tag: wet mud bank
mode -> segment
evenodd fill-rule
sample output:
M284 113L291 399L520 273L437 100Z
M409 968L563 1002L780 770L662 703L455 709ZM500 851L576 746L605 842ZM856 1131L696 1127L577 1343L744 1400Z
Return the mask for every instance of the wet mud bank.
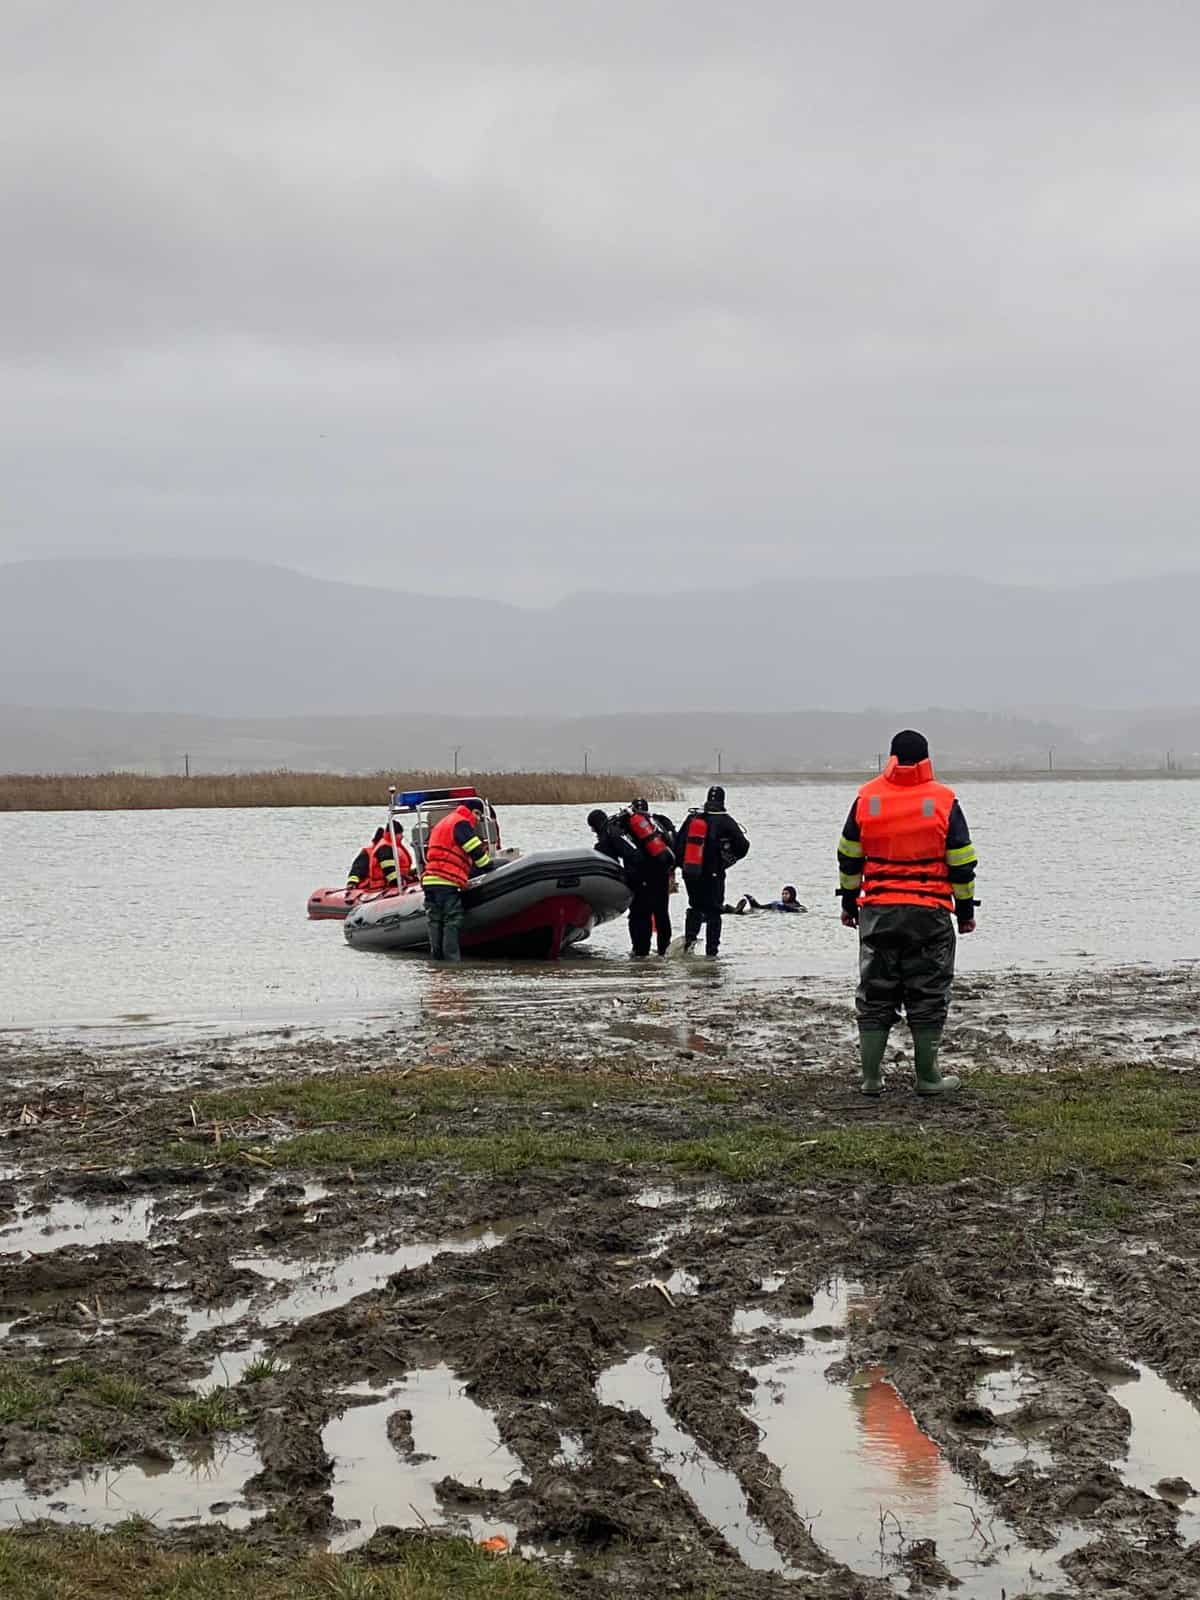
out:
M0 1112L0 1523L19 1544L71 1523L106 1529L146 1516L141 1537L162 1548L301 1560L318 1551L380 1573L448 1533L501 1547L495 1568L532 1574L548 1595L827 1596L842 1600L943 1593L975 1599L1200 1596L1200 1099L1178 1038L1082 1066L1074 1034L1025 1039L993 1030L959 1104L917 1102L900 1067L878 1106L852 1094L844 1007L760 996L792 1034L755 1053L699 1014L682 1023L639 1008L583 1053L541 1039L513 1059L500 1040L472 1058L467 1037L423 1061L377 1041L210 1058L185 1085L173 1074L25 1061ZM1163 992L1145 1029L1167 1034ZM745 1008L737 1026L752 1033L770 1020Z

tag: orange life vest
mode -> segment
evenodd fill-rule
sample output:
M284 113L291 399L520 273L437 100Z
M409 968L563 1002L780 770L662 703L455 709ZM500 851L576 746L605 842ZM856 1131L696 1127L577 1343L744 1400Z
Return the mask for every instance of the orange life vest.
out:
M395 857L399 881L402 883L413 880L413 859L411 854L403 843L398 838L395 842Z
M883 773L860 789L855 809L864 856L860 904L915 905L953 910L954 900L946 857L946 843L955 792L935 780L930 760L904 766L891 756Z
M382 865L379 859L379 851L391 842L386 833L378 842L370 841L364 848L367 860L365 876L357 887L364 892L378 891L386 887L386 881Z
M693 876L701 873L703 869L705 850L709 828L708 818L702 813L693 813L684 822L680 835L683 845L681 867L685 876Z
M650 817L642 813L630 811L627 815L626 828L649 859L663 865L673 864L674 857L660 828Z
M466 851L455 841L454 832L459 824L465 821L476 831L481 822L474 811L462 804L434 826L425 849L425 866L423 882L432 878L446 885L464 888L470 879L472 862Z

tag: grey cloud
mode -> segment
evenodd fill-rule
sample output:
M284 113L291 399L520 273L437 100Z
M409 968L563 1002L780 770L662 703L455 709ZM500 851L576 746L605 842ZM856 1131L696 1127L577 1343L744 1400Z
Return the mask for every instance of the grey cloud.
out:
M1193 197L1200 119L1193 83L1200 13L1184 4L1001 5L972 0L857 5L661 3L258 4L17 4L6 52L0 173L13 238L0 259L3 331L0 558L91 550L252 554L317 571L425 587L480 587L436 551L438 538L485 539L501 593L545 598L586 582L688 585L707 560L750 578L875 567L1072 578L1194 564L1195 273L1200 223Z

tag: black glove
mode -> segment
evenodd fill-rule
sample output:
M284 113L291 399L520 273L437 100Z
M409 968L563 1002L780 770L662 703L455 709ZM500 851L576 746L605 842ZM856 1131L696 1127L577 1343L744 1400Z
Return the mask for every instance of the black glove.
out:
M851 891L841 892L841 911L843 918L847 919L852 925L857 926L859 910L857 892Z

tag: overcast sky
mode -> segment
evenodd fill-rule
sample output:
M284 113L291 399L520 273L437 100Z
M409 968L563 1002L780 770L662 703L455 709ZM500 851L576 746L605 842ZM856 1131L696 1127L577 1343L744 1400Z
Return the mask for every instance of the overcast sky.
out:
M710 586L786 575L945 570L1042 583L1200 567L1197 331L1200 326L1200 7L1192 0L746 0L251 0L7 0L0 103L3 194L0 560L92 553L251 555L328 576L542 602L579 587Z

